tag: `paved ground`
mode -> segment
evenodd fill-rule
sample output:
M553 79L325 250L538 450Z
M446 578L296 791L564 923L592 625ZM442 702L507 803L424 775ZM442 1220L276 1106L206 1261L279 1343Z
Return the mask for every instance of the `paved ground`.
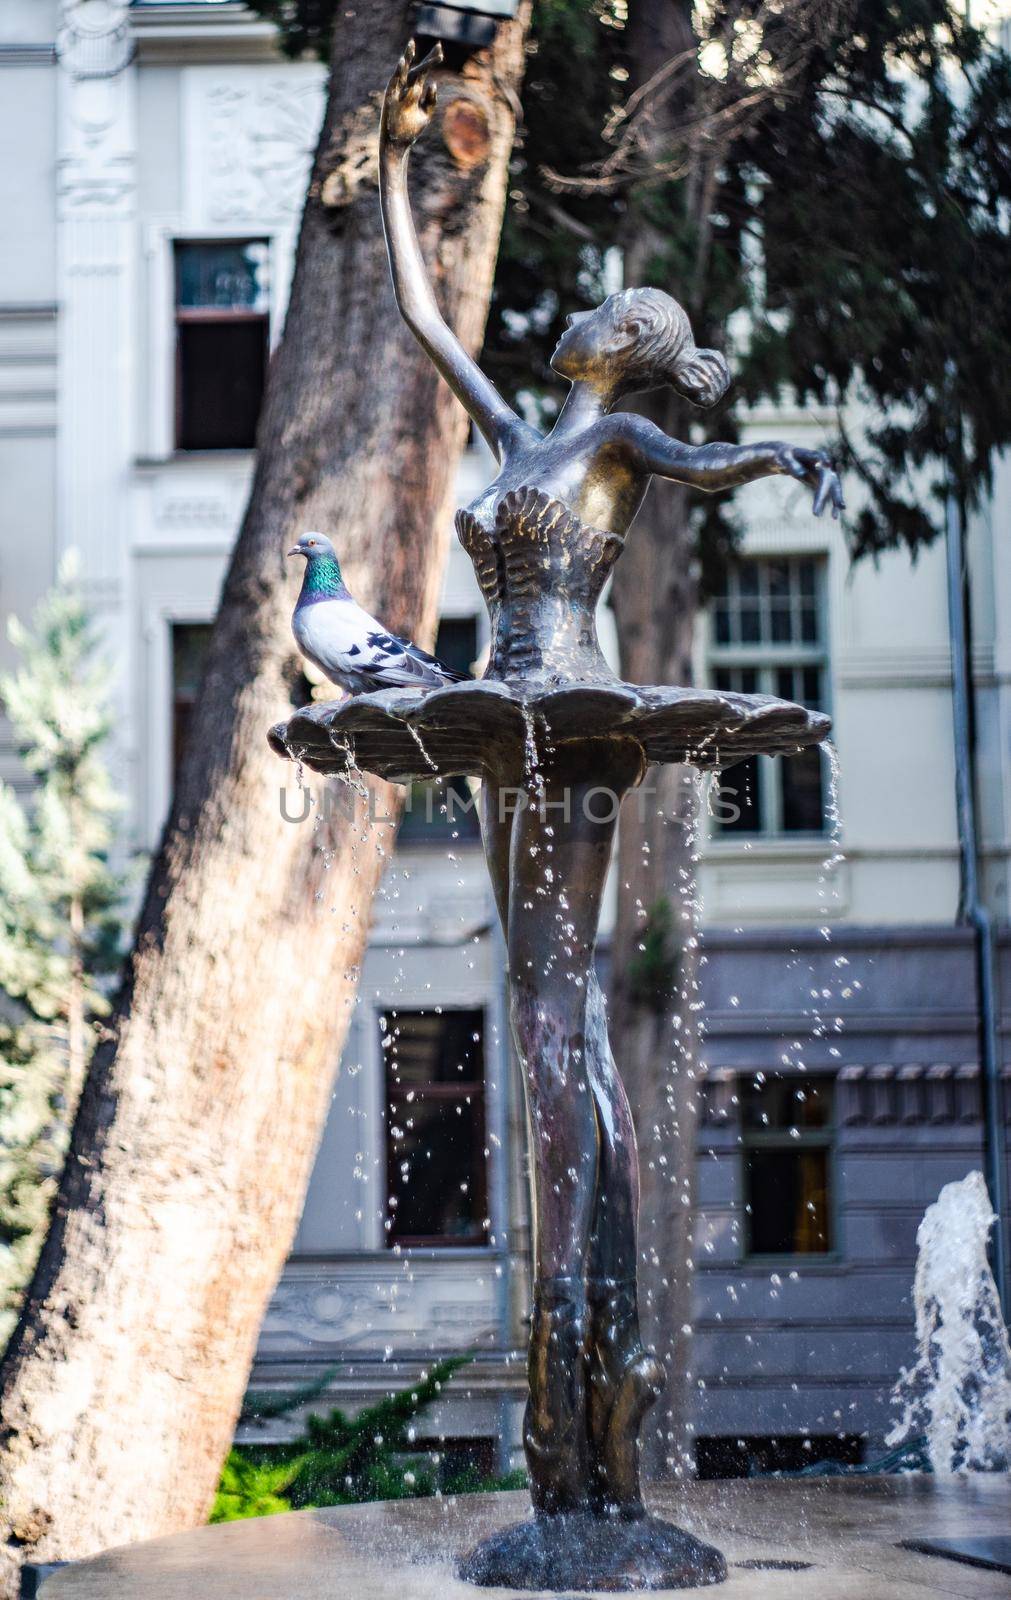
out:
M653 1509L723 1549L729 1565L729 1579L717 1590L722 1600L912 1600L959 1596L964 1600L1010 1600L1011 1576L905 1550L899 1541L924 1537L1006 1535L1011 1531L1011 1477L999 1475L947 1482L920 1475L883 1478L707 1482L652 1496ZM273 1600L473 1600L481 1592L455 1579L452 1560L488 1533L527 1514L526 1495L510 1494L384 1504L293 1514L206 1528L108 1552L55 1574L40 1589L42 1600ZM487 1591L502 1598L512 1591Z

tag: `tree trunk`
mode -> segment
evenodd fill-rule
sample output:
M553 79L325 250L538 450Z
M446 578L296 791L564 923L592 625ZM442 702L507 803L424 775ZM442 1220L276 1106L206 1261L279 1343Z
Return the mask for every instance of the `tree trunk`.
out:
M85 927L84 907L80 895L76 894L71 897L68 916L69 934L69 983L67 999L67 1078L65 1094L65 1128L76 1109L83 1084L87 1064L83 942Z
M350 588L389 625L431 642L465 416L399 321L389 285L376 183L379 95L410 30L408 0L374 0L365 22L338 7L329 99L303 220L284 341L271 366L252 494L225 585L182 778L145 901L128 975L107 1039L98 1047L83 1095L49 1236L2 1371L3 1431L0 1441L1 1594L14 1596L21 1559L79 1559L101 1548L194 1525L205 1518L235 1422L263 1313L292 1241L348 1020L373 897L394 825L367 823L364 802L346 790L333 818L294 826L281 819L278 793L292 775L266 747L266 729L289 711L298 668L288 627L297 578L283 552L308 527L333 533ZM494 46L441 76L438 125L417 150L414 175L419 232L445 313L472 352L481 342L497 249L526 18L501 26ZM393 811L391 788L369 782L380 807Z
M621 814L618 852L619 890L612 965L611 1002L614 1051L634 1108L642 1178L640 1217L640 1299L644 1332L668 1370L665 1393L645 1423L642 1446L645 1469L654 1476L691 1470L689 1423L693 1404L688 1327L691 1316L696 1113L697 1013L697 955L694 923L697 784L687 767L650 768L643 788L627 797ZM612 600L619 635L622 678L634 683L689 685L692 680L692 648L698 598L688 492L681 486L655 481L639 514L613 581ZM641 0L629 9L630 91L647 82L662 65L692 45L690 7L678 3L658 7ZM631 287L655 283L695 310L703 272L692 285L665 279L666 240L632 197L625 248L625 282ZM673 437L687 437L691 408L668 390L637 407ZM669 125L685 108L671 105L658 111L650 133L657 155L662 152ZM685 182L689 206L702 201L695 174Z

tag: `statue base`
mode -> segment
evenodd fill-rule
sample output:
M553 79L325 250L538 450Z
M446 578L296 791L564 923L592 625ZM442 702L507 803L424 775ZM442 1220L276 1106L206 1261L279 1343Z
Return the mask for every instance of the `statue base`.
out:
M489 1536L458 1564L458 1577L474 1585L525 1591L592 1591L612 1593L690 1588L721 1583L727 1576L726 1562L721 1552L678 1527L648 1514L635 1519L612 1518L581 1511L533 1518Z

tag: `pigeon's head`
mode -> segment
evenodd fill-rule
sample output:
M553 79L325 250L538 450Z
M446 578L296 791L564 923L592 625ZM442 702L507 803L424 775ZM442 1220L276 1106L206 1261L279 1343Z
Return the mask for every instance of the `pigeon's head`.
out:
M331 562L339 569L336 553L331 540L319 532L306 532L298 541L294 547L287 552L288 556L302 556L311 562L321 558Z

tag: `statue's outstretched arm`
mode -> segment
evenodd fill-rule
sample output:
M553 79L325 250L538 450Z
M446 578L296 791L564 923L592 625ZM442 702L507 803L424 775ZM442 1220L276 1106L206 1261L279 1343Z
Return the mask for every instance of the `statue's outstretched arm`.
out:
M430 285L414 227L407 186L407 170L410 147L430 121L436 102L436 86L426 73L441 60L441 49L438 45L421 64L414 65L414 44L410 41L388 84L383 105L380 138L380 190L383 220L395 295L402 316L494 451L500 458L513 435L528 429L468 354L442 317Z
M825 452L776 441L766 441L739 445L717 442L696 446L671 438L646 418L629 418L629 441L639 469L711 492L738 486L766 476L785 474L807 484L814 492L814 515L818 515L830 504L834 519L844 507L841 484Z

